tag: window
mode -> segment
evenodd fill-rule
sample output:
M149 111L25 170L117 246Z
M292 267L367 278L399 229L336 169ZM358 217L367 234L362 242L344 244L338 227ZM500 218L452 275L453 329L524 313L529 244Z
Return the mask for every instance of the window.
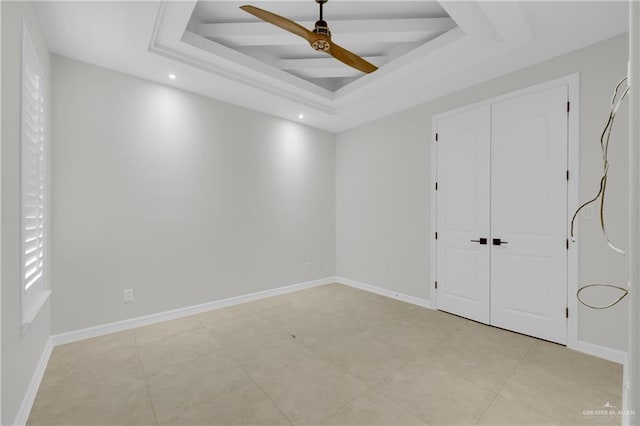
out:
M50 294L46 285L46 232L47 158L46 148L47 143L45 89L44 75L30 37L27 27L23 24L21 119L21 244L22 328L26 330L47 300Z

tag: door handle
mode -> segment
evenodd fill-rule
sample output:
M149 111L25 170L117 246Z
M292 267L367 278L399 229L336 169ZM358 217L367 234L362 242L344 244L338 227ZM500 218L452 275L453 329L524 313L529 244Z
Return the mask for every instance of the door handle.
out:
M509 244L507 243L509 242L503 241L499 238L494 238L493 241L493 245L499 246L505 244Z
M479 238L479 240L469 240L472 242L477 242L481 244L482 245L486 245L487 243L487 238Z

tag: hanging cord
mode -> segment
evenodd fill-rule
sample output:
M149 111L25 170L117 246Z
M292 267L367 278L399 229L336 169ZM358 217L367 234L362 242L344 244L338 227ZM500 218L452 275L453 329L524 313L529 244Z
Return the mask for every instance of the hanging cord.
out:
M577 295L578 300L584 305L590 308L595 309L607 309L612 307L621 301L628 294L628 290L618 286L607 284L590 284L582 287L578 290ZM603 287L616 289L621 291L622 295L617 299L611 303L605 306L594 306L589 304L582 299L580 293L584 290L588 288L593 288L596 287Z
M584 208L600 199L600 224L602 232L610 248L621 255L626 256L626 253L612 244L606 230L605 209L605 199L609 167L608 156L609 143L616 113L623 100L629 92L630 88L627 84L621 96L618 99L618 94L621 86L628 80L625 76L616 86L611 101L611 109L607 123L601 135L600 141L603 163L603 174L600 180L599 192L590 200L581 205L575 212L571 221L570 233L573 242L575 242L574 229L575 221L580 211ZM586 306L595 309L607 309L617 304L628 294L628 290L622 287L606 284L591 284L583 286L579 289L576 295L579 301ZM594 306L587 303L581 298L581 292L586 288L601 287L612 288L620 290L623 294L618 299L606 306Z
M616 101L620 86L627 80L627 76L617 84L612 98L611 109L607 123L601 135L600 141L603 159L603 174L600 181L600 187L598 193L590 200L581 205L575 212L571 221L571 237L573 242L575 242L574 229L576 219L580 211L584 208L600 199L600 224L605 238L609 246L615 251L623 255L627 255L624 251L614 246L611 242L606 231L605 220L605 196L606 192L609 166L608 157L608 152L610 137L616 113L622 101L630 91L628 85L621 97Z

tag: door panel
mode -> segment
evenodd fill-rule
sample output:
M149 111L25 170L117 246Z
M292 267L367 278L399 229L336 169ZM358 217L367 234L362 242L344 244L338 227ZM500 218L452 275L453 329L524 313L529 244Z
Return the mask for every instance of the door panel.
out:
M566 176L567 154L567 117L566 112L567 86L559 86L492 105L491 191L492 195L491 220L492 238L499 238L508 244L492 245L491 262L491 321L494 325L559 343L566 343L566 320L565 316L567 268L566 236L567 218L567 187Z
M438 161L437 221L438 225L437 258L438 284L437 305L439 309L489 324L489 288L490 246L470 241L489 237L490 220L489 216L490 142L490 109L488 105L439 120L437 126L439 138L437 149Z

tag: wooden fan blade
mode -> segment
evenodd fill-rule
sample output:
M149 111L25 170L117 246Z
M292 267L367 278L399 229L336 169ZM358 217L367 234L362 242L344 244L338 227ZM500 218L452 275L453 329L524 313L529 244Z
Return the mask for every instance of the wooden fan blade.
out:
M347 50L332 42L328 53L336 59L348 65L365 73L370 73L375 71L379 68L355 54Z
M304 27L286 18L262 9L248 5L244 5L239 8L263 20L301 37L311 43L313 34L313 32L308 30Z

